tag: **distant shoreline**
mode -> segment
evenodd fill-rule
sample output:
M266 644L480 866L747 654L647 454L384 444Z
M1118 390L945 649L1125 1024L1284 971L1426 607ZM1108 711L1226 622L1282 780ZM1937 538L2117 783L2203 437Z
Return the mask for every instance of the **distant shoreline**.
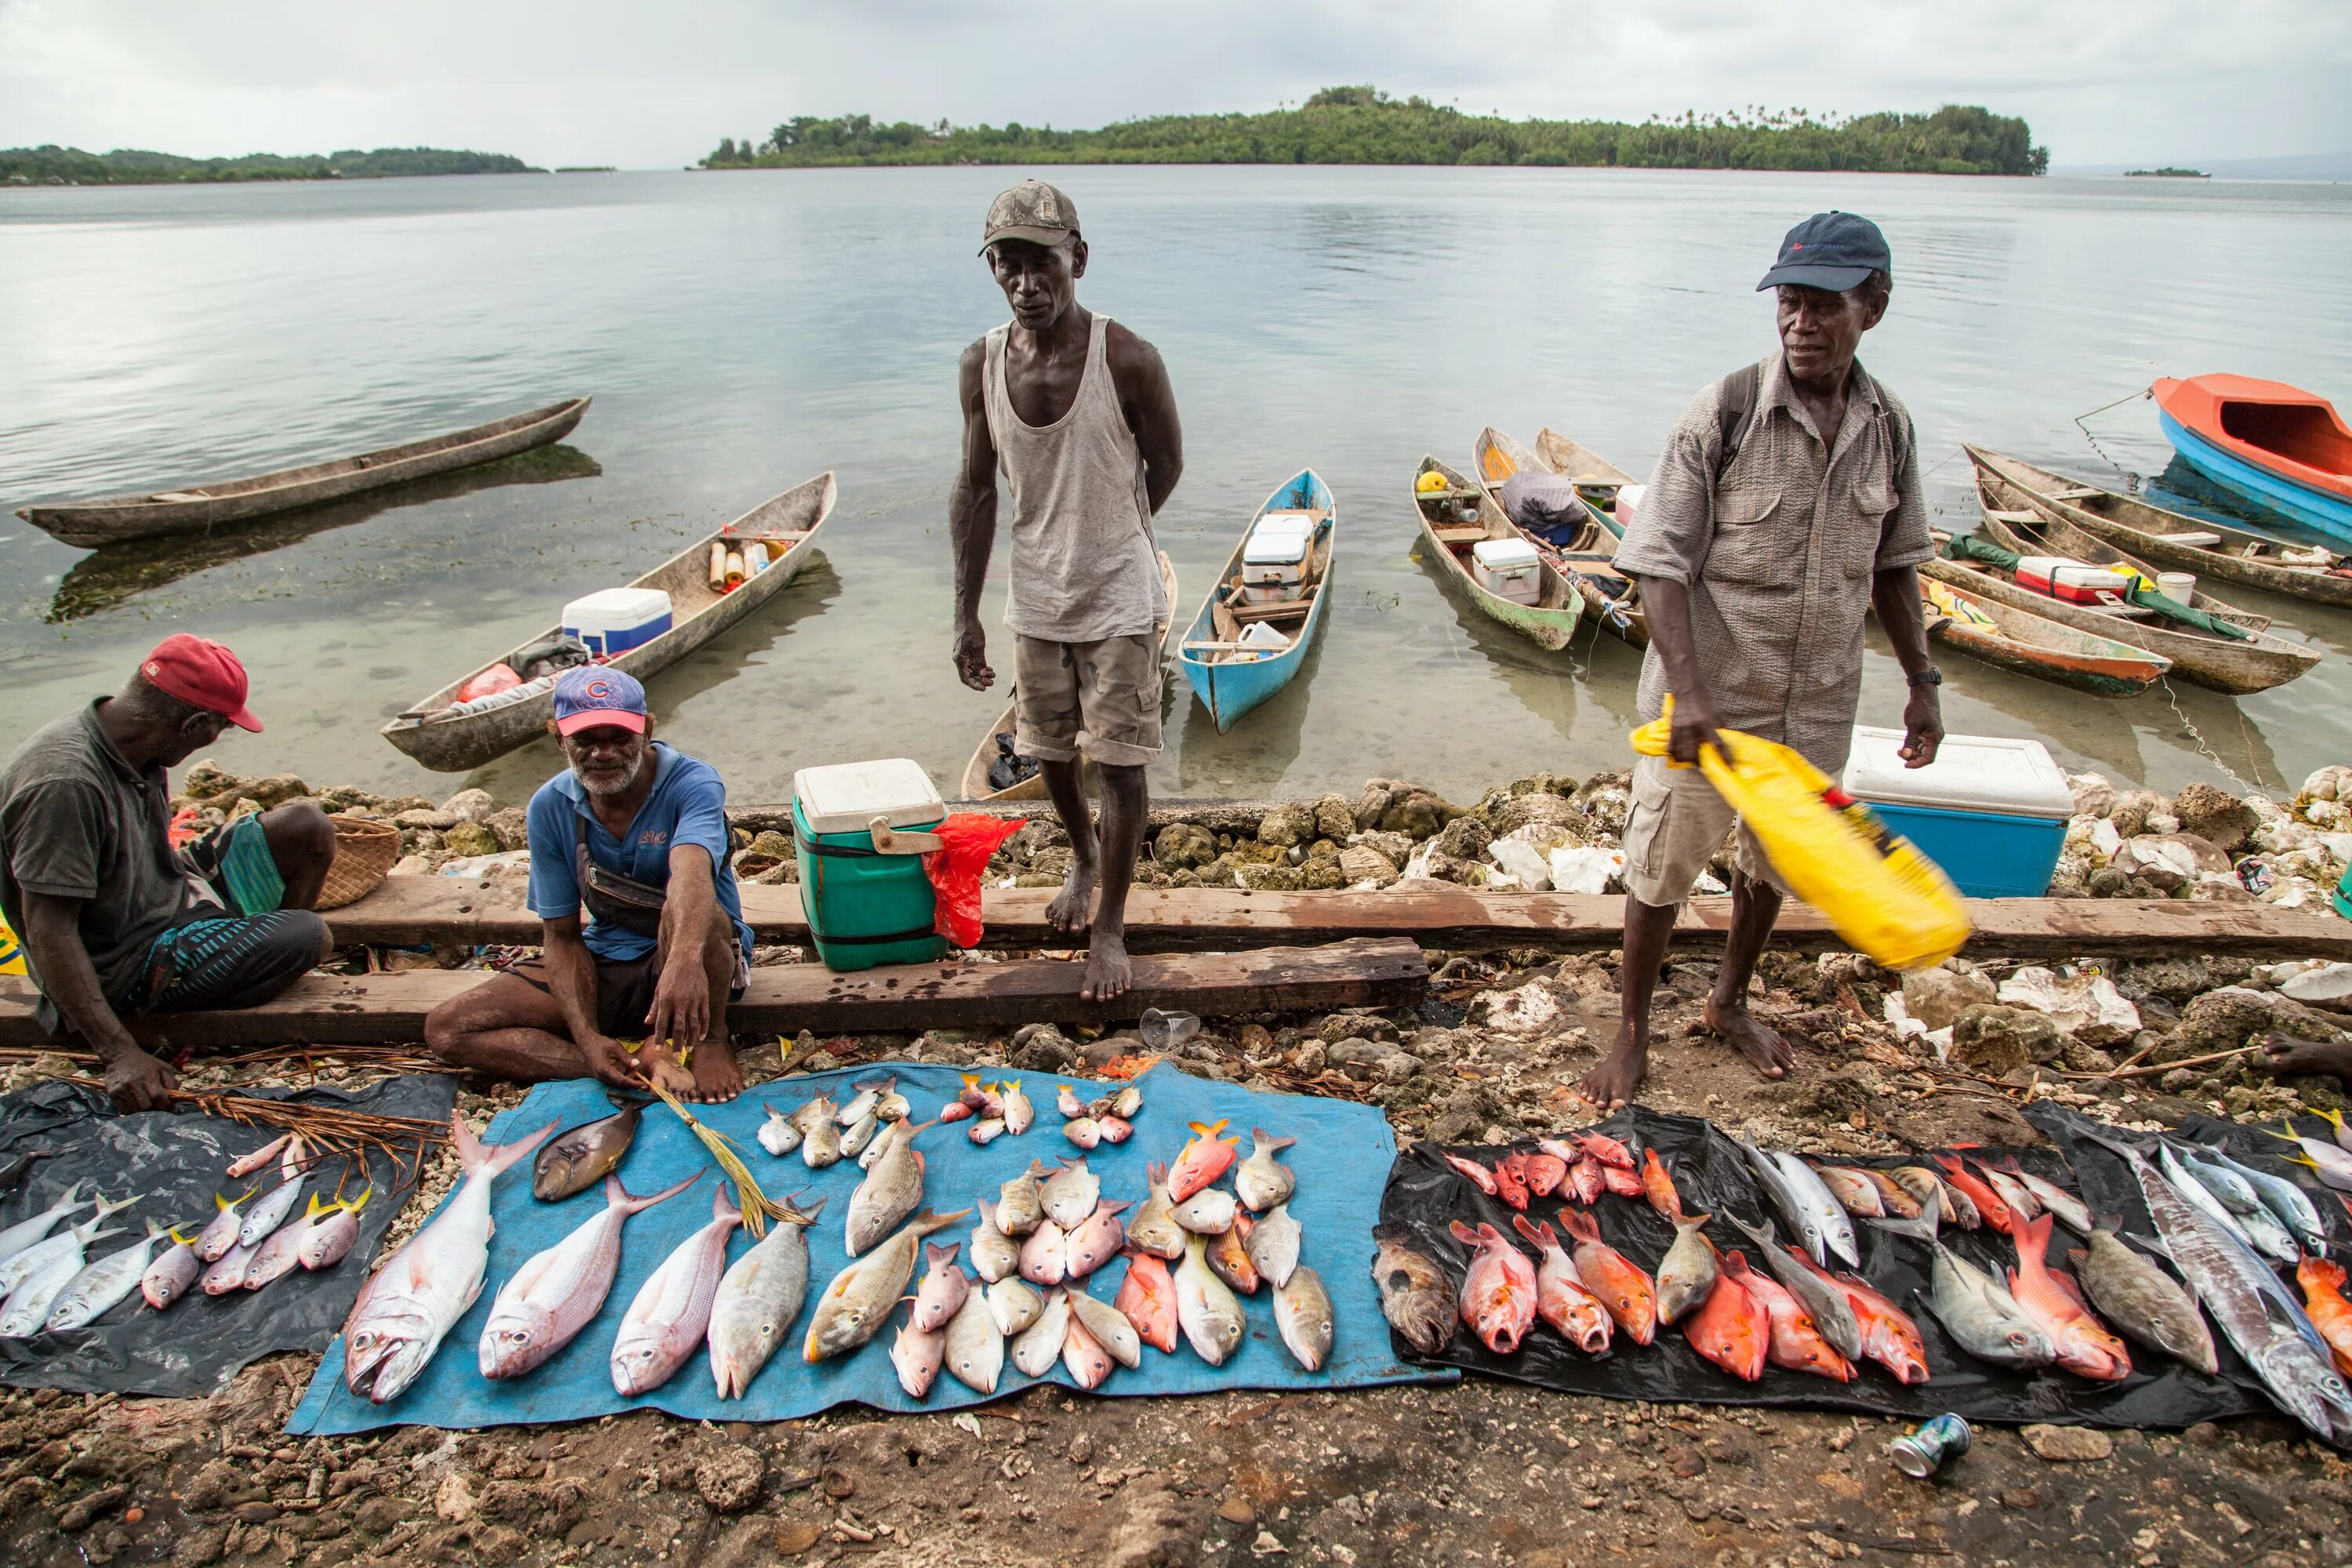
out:
M0 150L0 188L289 182L498 174L547 173L509 154L423 147L341 151L331 154L248 154L235 158L197 159L144 150L119 149L102 154L53 144Z

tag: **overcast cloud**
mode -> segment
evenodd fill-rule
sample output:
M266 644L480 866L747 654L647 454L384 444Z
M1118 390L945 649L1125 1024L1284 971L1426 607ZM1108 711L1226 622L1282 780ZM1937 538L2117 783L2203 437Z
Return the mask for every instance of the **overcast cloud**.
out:
M724 135L759 135L794 112L1082 126L1155 112L1263 109L1334 83L1357 81L1517 117L1631 119L1757 105L1851 112L1970 101L2026 117L2058 164L2196 161L2352 151L2352 7L2335 0L2239 0L2225 8L2183 0L1810 1L1796 5L1715 0L1219 0L1134 5L1118 0L403 0L364 6L306 0L0 0L0 143L154 148L200 156L416 143L509 152L535 163L673 166L693 161Z

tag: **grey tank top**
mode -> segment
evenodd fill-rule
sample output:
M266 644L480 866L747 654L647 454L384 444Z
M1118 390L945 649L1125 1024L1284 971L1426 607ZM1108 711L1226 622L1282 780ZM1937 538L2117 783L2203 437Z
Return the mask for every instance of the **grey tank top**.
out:
M1152 632L1171 616L1163 598L1141 453L1121 409L1107 359L1108 316L1096 314L1079 385L1069 410L1054 425L1030 426L1013 409L1005 369L1009 322L987 335L984 405L1010 503L1009 593L1004 623L1018 635L1045 640L1077 643Z

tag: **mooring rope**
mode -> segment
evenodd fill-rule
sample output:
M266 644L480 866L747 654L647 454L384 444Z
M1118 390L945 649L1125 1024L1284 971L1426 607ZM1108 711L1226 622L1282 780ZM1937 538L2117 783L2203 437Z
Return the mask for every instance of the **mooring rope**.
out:
M2094 451L2126 479L2129 491L2138 493L2143 477L2117 462L2102 448L2084 423L2086 419L2141 398L2152 397L2152 384L2141 388L2115 401L2075 416L2074 421Z

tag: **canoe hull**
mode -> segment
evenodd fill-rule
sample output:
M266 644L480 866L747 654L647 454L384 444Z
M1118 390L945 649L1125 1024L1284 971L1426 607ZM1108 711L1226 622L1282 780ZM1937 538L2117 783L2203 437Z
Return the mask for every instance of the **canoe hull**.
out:
M837 489L830 471L769 500L720 531L699 540L630 585L670 590L675 600L700 574L707 583L709 544L730 534L799 533L800 537L780 561L676 623L671 631L613 658L609 664L646 682L749 616L781 592L806 564L833 510ZM395 720L381 730L387 741L420 764L437 772L467 772L546 733L554 713L551 689L507 705L445 721L419 722ZM471 672L419 702L420 710L448 704ZM556 636L561 627L551 626L519 647Z
M1416 489L1413 508L1424 546L1449 581L1468 596L1481 612L1552 652L1565 649L1571 641L1584 606L1580 592L1549 562L1539 559L1543 583L1542 601L1537 605L1522 605L1492 593L1478 584L1461 554L1441 539ZM1443 473L1452 489L1475 493L1481 525L1489 539L1517 539L1519 533L1483 489L1474 489L1470 479L1432 457L1425 457L1414 476L1432 471Z
M1337 518L1335 502L1327 484L1309 468L1276 488L1251 519L1226 565L1214 583L1178 650L1178 664L1192 691L1208 710L1220 733L1227 731L1243 717L1286 687L1304 665L1308 647L1320 627L1331 573L1336 564ZM1243 551L1259 519L1278 505L1294 510L1321 509L1328 514L1307 611L1288 647L1275 655L1242 662L1213 662L1186 645L1217 640L1215 613L1218 598L1241 568Z
M2185 461L2215 483L2262 506L2347 542L2352 542L2352 501L2305 486L2221 447L2181 424L2169 414L2159 412L2159 422L2165 435Z
M1591 523L1569 549L1552 546L1523 529L1520 533L1573 584L1584 602L1586 616L1633 648L1645 649L1649 641L1645 615L1636 584L1614 568L1614 552L1622 537L1613 513L1616 493L1632 477L1574 440L1547 427L1540 431L1533 452L1490 426L1474 442L1474 472L1501 510L1500 482L1519 468L1531 464L1573 480Z
M215 486L192 488L184 500L158 500L149 494L19 509L18 516L69 545L88 549L111 542L214 529L505 458L560 440L578 424L593 399L582 396L425 441Z
M2032 611L1995 601L1967 587L1945 582L1944 587L1995 623L1987 628L1953 616L1939 616L1934 605L1923 605L1930 617L1929 633L1936 641L1992 666L2102 696L2128 697L2146 691L2171 668L2168 659L2111 638L2068 626Z

